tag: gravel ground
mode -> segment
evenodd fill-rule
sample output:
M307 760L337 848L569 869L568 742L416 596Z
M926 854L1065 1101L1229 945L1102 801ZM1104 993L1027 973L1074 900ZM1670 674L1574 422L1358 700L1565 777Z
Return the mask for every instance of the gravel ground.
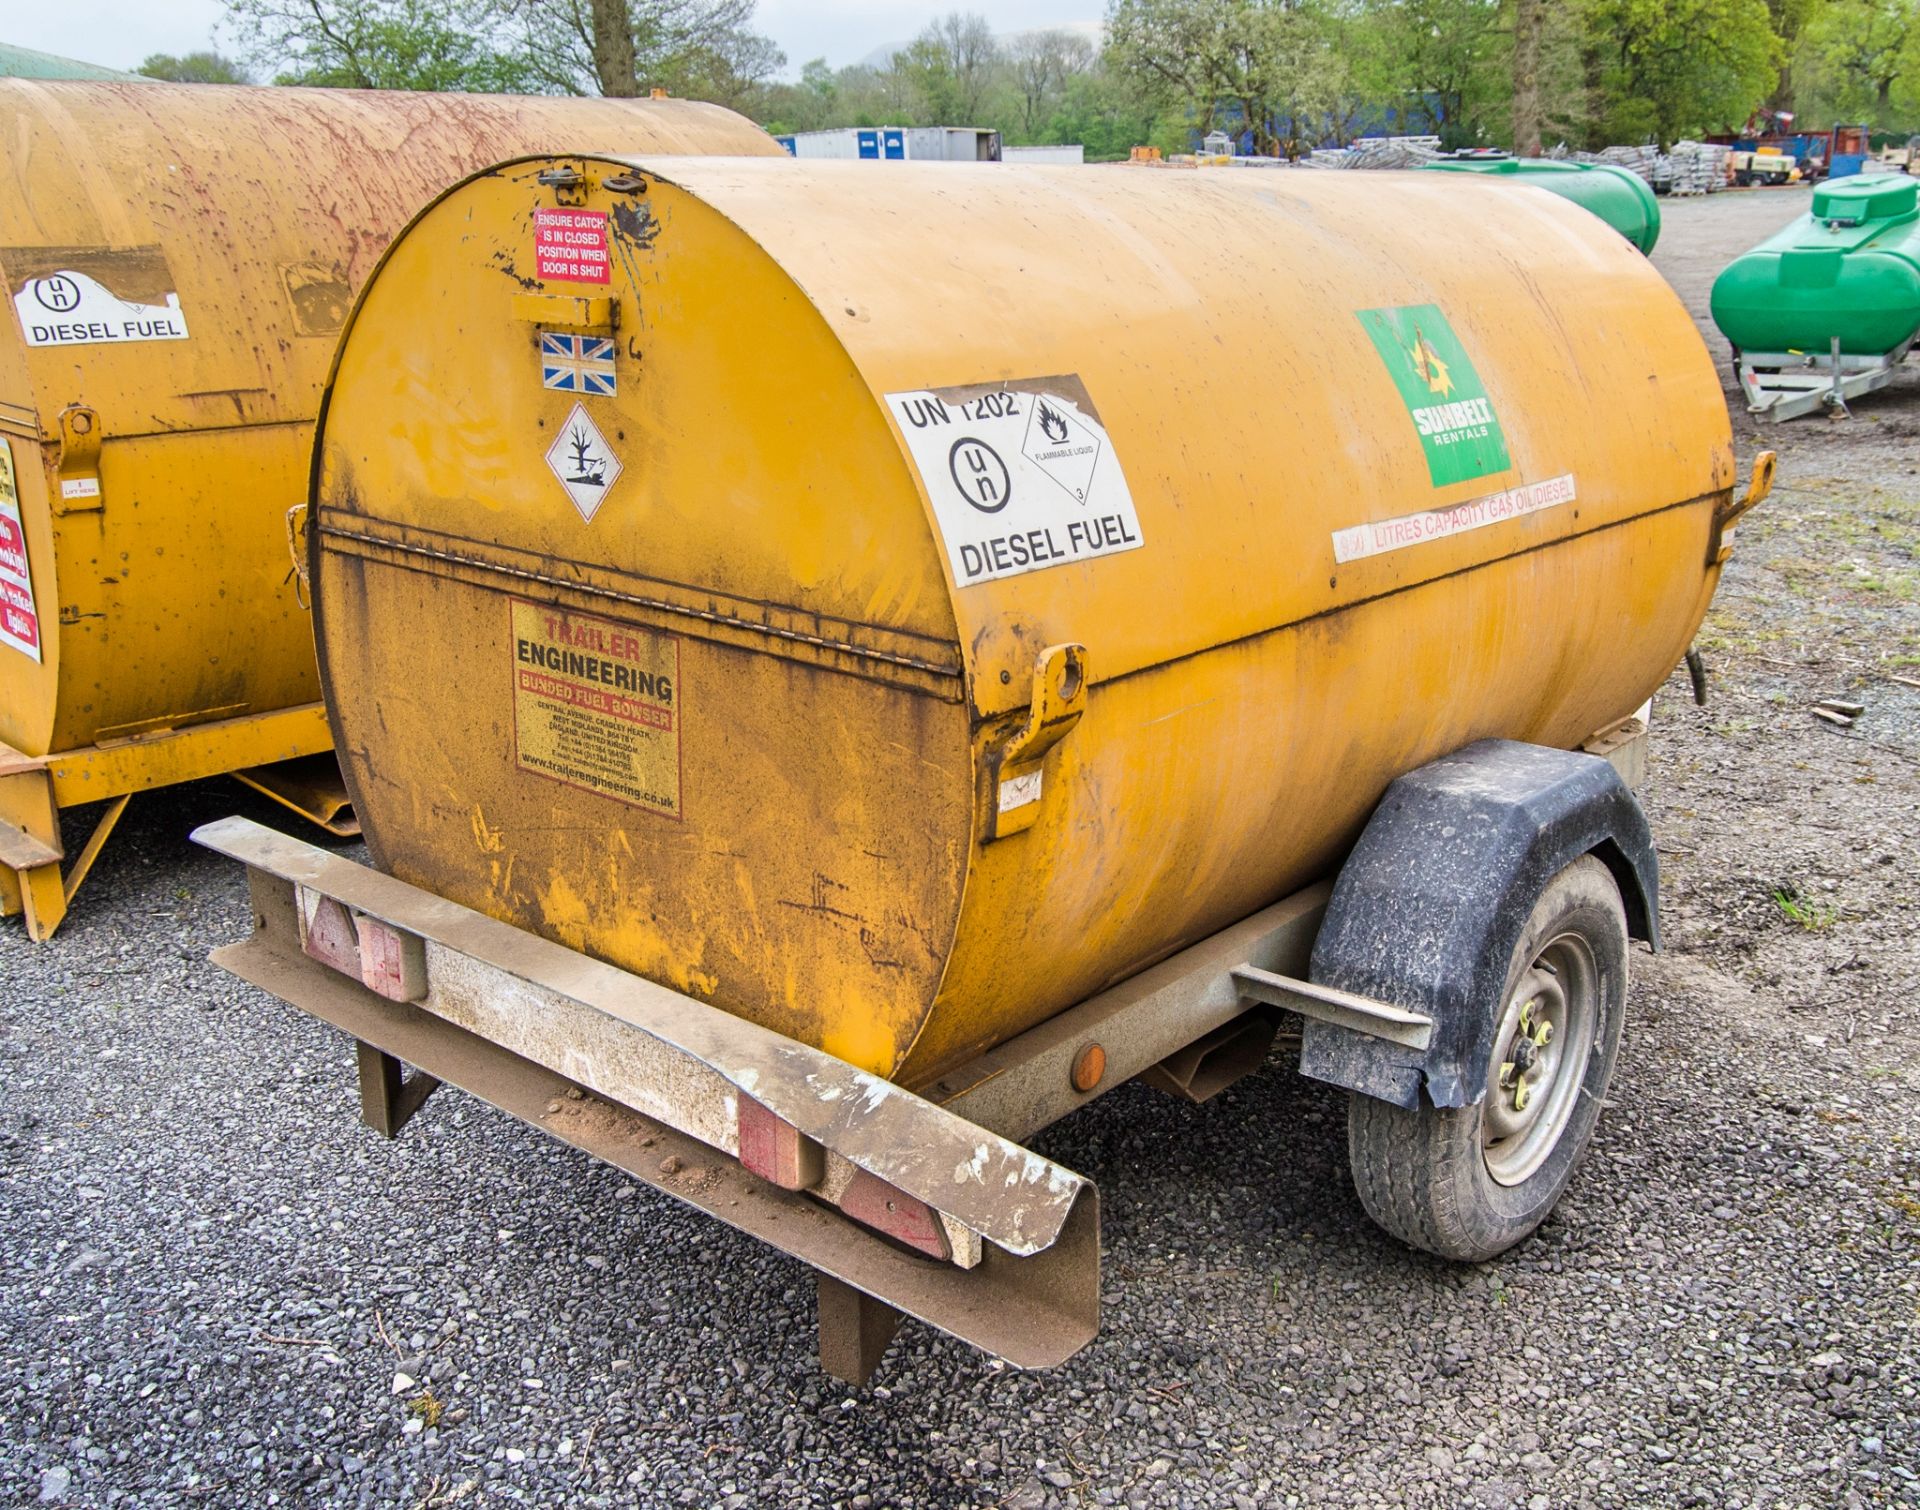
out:
M470 1099L446 1092L391 1145L358 1127L350 1053L341 1038L208 965L204 950L244 927L235 869L183 843L193 824L232 811L271 816L224 782L141 799L54 946L0 930L0 1500L88 1505L535 1504L1711 1506L1920 1504L1919 1254L1920 924L1920 694L1888 675L1920 676L1920 371L1843 423L1812 420L1767 435L1783 449L1782 487L1749 522L1705 635L1715 696L1696 710L1678 679L1660 695L1650 804L1667 871L1668 954L1641 956L1612 1107L1573 1191L1536 1238L1494 1264L1455 1268L1401 1249L1367 1225L1346 1185L1342 1098L1275 1065L1201 1108L1126 1087L1040 1140L1046 1152L1100 1181L1107 1223L1104 1333L1065 1369L1024 1377L910 1323L869 1389L839 1387L815 1368L806 1273ZM1804 203L1785 190L1670 203L1658 262L1699 312L1713 271ZM1853 729L1822 726L1808 702L1842 693L1868 705Z

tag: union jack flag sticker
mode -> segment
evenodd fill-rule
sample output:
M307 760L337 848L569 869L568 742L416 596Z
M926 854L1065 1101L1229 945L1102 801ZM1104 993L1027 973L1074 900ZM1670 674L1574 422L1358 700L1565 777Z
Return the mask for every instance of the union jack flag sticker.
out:
M612 397L616 392L616 377L614 344L611 338L541 332L540 339L543 386L549 389Z

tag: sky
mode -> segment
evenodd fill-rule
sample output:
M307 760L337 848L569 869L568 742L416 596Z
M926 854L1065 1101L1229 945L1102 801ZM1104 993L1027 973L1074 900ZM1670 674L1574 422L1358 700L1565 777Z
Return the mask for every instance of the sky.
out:
M1104 0L873 0L760 0L755 26L786 51L791 75L808 59L823 56L835 67L858 62L885 45L905 43L937 16L957 8L981 13L997 31L1009 32L1070 22L1096 20L1104 10ZM45 0L0 0L0 40L130 71L153 52L184 53L216 46L215 27L226 12L219 0Z

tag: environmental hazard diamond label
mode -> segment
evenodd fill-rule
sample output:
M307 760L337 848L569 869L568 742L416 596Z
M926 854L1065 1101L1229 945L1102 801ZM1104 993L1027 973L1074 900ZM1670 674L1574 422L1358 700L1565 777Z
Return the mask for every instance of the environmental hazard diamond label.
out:
M1427 304L1357 311L1359 318L1403 400L1425 456L1432 486L1442 487L1505 471L1512 467L1500 420L1466 350L1438 305Z
M1139 520L1118 455L1085 387L1076 375L889 393L885 398L931 503L957 586L963 587L1141 548L1143 541Z
M546 453L545 459L583 519L590 522L623 469L620 461L584 407L576 402Z
M524 770L671 817L681 817L681 783L679 638L670 634L513 598L510 602L516 763Z

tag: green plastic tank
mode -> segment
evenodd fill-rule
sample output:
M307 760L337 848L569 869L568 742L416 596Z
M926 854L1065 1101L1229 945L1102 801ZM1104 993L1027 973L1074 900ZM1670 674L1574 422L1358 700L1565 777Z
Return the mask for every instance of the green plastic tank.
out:
M1458 158L1427 163L1424 170L1475 173L1540 187L1581 205L1605 221L1641 251L1650 254L1659 236L1661 215L1653 191L1637 174L1612 164L1589 164L1546 159L1489 158Z
M1738 351L1828 353L1836 338L1844 355L1875 356L1897 351L1920 331L1920 183L1903 175L1846 177L1815 189L1811 211L1729 265L1714 282L1710 309L1716 324Z

